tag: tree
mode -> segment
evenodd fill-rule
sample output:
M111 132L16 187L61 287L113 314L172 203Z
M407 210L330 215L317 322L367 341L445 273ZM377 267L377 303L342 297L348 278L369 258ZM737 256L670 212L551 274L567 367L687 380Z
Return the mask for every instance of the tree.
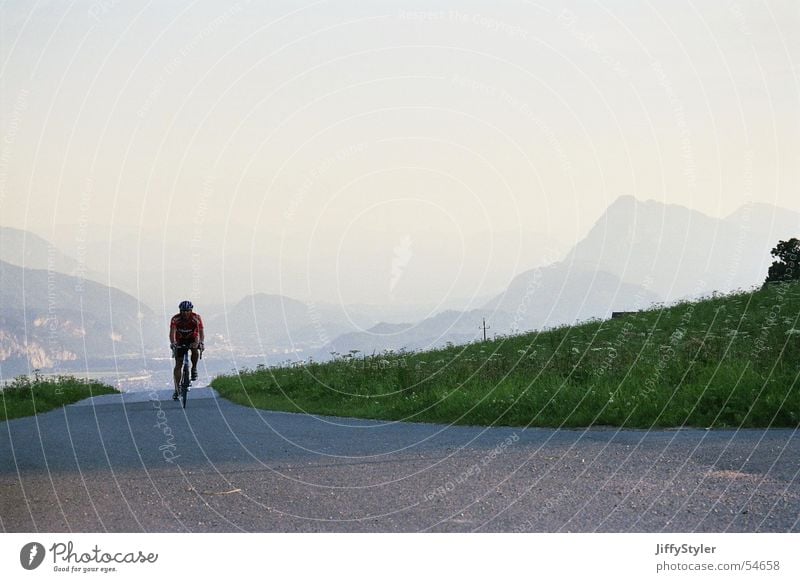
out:
M769 268L767 277L764 283L787 281L800 279L800 265L798 265L798 259L800 259L800 241L796 238L792 238L787 241L779 241L776 247L772 249L771 255L777 258Z

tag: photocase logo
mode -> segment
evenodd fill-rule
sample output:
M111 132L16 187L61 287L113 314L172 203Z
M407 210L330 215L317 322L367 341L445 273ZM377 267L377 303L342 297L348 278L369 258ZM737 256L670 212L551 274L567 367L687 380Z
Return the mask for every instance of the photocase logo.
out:
M42 544L35 542L31 542L22 547L20 554L20 562L23 568L27 570L33 570L40 566L45 557L45 549Z

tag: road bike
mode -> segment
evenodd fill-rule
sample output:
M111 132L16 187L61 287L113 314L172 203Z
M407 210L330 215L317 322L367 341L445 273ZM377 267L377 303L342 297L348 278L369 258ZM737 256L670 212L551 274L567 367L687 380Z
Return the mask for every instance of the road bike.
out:
M180 380L178 385L179 391L179 398L184 409L186 406L188 392L192 381L191 379L190 366L190 355L191 349L187 346L178 345L173 350L173 358L174 356L174 350L182 348L184 349L182 369ZM199 347L199 359L202 359L203 349Z

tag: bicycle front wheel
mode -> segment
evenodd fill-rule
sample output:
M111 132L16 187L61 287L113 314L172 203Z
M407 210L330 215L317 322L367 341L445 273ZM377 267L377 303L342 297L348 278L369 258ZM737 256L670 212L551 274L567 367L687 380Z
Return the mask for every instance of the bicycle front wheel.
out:
M190 372L188 363L184 362L182 373L181 386L181 399L183 408L187 407L186 406L187 396L188 392L188 388L190 384Z

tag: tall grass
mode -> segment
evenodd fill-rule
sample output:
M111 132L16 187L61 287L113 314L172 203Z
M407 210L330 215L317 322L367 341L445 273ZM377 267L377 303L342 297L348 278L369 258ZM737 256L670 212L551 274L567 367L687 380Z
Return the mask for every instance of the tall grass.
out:
M0 394L0 421L29 416L55 409L92 396L119 392L113 388L100 383L67 376L62 376L47 378L36 373L33 377L21 376L4 386Z
M756 291L714 296L668 307L658 306L620 319L600 321L424 352L387 352L379 355L335 354L332 362L307 362L250 370L216 378L212 384L226 399L260 408L370 418L483 425L574 427L608 425L623 427L737 427L798 426L800 422L800 322L800 284L786 282Z

